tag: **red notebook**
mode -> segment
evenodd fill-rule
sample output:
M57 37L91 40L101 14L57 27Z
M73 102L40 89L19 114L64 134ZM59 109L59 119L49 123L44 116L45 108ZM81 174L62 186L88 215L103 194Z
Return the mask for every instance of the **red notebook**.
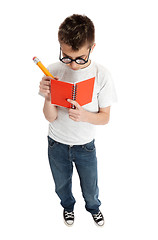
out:
M57 80L51 79L51 103L60 106L70 108L72 107L72 104L67 101L67 99L71 99L76 101L78 102L80 106L82 106L91 102L92 100L94 85L95 77L76 83L70 83Z

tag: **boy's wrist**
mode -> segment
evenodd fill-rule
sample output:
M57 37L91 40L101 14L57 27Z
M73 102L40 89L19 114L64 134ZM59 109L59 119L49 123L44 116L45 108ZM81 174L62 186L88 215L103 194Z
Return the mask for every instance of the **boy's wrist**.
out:
M46 96L45 95L45 99L46 101L51 103L51 98Z
M58 107L56 105L51 103L51 98L45 97L45 104L46 104L53 107Z

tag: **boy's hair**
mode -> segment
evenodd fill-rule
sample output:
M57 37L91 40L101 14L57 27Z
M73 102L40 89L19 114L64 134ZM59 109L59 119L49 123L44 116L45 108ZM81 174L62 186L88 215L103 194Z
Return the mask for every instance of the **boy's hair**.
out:
M58 33L58 39L60 44L64 43L72 47L72 50L77 51L82 47L87 44L89 49L94 43L95 39L95 30L93 22L86 16L84 15L73 14L72 16L67 17L61 25L60 25Z

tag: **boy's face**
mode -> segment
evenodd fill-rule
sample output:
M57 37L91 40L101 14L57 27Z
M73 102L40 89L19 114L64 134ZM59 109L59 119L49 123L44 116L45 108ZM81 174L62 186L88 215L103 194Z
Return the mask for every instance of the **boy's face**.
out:
M86 44L85 46L84 46L77 51L72 50L72 47L68 45L63 43L62 45L61 43L61 47L62 57L68 57L72 59L74 59L79 58L79 57L84 59L87 60L89 53L90 48L89 50ZM87 67L90 63L91 62L89 58L88 62L82 65L78 64L74 61L70 62L72 63L66 64L73 70L77 70ZM92 51L93 49L95 47L92 47Z

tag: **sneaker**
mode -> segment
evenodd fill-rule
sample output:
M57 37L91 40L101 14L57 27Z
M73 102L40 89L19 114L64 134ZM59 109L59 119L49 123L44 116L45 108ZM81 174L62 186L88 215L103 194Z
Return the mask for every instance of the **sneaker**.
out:
M65 224L68 226L72 226L74 222L74 212L67 212L65 209L63 212L63 216Z
M104 224L104 218L101 212L100 211L96 214L92 214L92 216L94 220L98 227L99 226L103 226Z

